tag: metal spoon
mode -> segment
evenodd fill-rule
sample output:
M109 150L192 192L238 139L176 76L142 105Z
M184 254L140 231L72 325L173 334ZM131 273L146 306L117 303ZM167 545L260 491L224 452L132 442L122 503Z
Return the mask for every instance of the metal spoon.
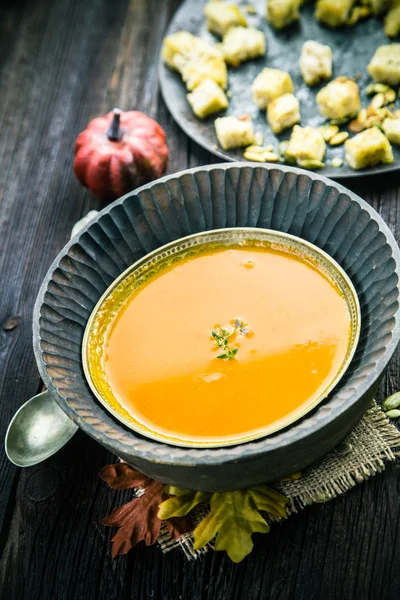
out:
M26 467L34 465L51 456L64 446L74 435L78 428L53 399L49 392L46 391L31 398L16 412L10 423L5 436L5 451L10 461L19 467ZM91 211L73 226L71 235L72 237L97 215L97 211Z
M31 398L17 411L10 423L5 436L5 451L10 461L19 467L26 467L34 465L53 455L71 439L78 429L74 422L69 418L53 399L49 392L46 391Z

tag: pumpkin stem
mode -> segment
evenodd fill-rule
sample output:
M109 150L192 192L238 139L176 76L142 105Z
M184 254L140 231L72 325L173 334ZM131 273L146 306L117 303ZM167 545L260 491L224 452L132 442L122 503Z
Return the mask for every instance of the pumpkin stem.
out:
M122 135L122 133L120 129L120 120L121 110L118 108L114 108L113 111L113 119L110 127L107 132L107 134L108 138L112 141L119 141Z

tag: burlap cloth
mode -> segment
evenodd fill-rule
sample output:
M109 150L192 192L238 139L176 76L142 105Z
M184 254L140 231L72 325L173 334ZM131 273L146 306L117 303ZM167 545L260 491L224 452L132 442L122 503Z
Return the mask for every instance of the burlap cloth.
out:
M283 482L272 486L287 497L289 501L289 507L288 516L299 511L306 506L331 500L337 496L346 492L359 483L384 470L386 461L394 461L399 452L400 446L400 433L395 426L386 417L374 401L363 418L356 427L342 443L322 460L302 474L302 478ZM179 547L185 554L188 559L193 559L206 552L210 546L199 551L193 550L193 539L191 534L186 534L176 540L171 538L166 528L162 528L158 541L164 553ZM204 506L192 512L195 524L208 512Z

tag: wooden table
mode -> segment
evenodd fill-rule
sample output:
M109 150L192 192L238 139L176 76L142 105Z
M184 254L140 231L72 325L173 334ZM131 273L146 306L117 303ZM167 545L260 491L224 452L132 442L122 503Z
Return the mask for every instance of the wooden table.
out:
M209 553L198 561L187 562L180 550L163 556L159 548L140 545L127 556L111 560L111 530L100 525L100 519L129 498L129 493L112 492L96 473L114 457L80 431L61 452L38 466L22 470L13 466L1 452L0 520L1 530L0 597L9 600L143 599L202 600L305 599L309 600L396 599L400 598L400 467L390 464L385 471L337 500L302 511L264 536L256 536L254 552L241 565L233 565L222 553ZM124 109L138 108L159 120L168 133L171 157L169 172L217 161L191 141L173 124L158 93L157 64L163 33L180 0L4 0L0 12L0 323L18 314L18 326L10 332L0 330L1 437L17 407L42 388L31 347L32 309L41 281L52 260L67 241L73 224L90 210L101 206L75 179L72 170L74 139L91 118L117 105ZM381 215L400 239L400 201L397 175L350 182L349 186L367 200ZM399 389L399 355L393 359L380 389L380 398Z

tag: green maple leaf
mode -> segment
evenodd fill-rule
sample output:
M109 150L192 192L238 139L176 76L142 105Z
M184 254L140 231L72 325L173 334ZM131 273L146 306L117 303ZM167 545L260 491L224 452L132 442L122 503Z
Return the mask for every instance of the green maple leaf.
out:
M269 525L259 511L267 512L275 517L285 517L287 500L280 494L263 485L258 487L230 492L203 493L175 488L169 488L165 491L173 496L160 505L159 518L164 519L187 514L198 504L202 502L210 505L210 512L194 530L194 549L201 549L215 538L214 550L225 550L233 562L239 562L253 550L252 533L268 533Z

